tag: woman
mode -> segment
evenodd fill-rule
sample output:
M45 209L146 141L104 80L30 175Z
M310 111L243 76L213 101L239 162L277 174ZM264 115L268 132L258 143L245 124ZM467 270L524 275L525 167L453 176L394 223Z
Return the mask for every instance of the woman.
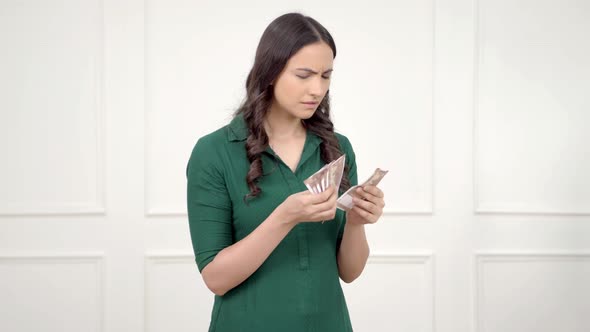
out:
M190 232L197 265L206 285L215 295L209 331L225 332L306 331L337 332L352 331L348 310L339 279L349 283L360 275L370 254L363 224L374 223L380 218L384 205L383 191L373 185L358 189L363 199L348 213L336 209L336 198L357 181L355 155L349 140L343 135L335 133L331 122L328 91L336 47L329 32L315 20L297 13L279 16L264 31L256 52L255 62L247 78L247 96L229 124L198 139L187 166L187 198ZM340 188L331 188L317 195L308 191L302 181L328 163L345 153L346 165Z

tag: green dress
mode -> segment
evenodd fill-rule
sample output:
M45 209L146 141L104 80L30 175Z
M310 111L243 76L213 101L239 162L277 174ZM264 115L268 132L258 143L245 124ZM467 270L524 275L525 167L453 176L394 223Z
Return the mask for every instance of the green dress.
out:
M351 332L352 328L346 301L340 283L337 264L337 254L343 234L345 222L345 212L338 209L335 218L322 224L318 222L300 223L293 228L258 269L246 280L221 296L215 295L209 328L209 332L312 332ZM194 147L187 166L187 203L190 232L196 263L200 272L213 260L218 252L245 237L269 216L272 211L290 195L307 189L303 181L326 164L320 158L320 138L308 130L302 154L295 173L269 148L262 154L263 174L258 183L261 193L246 204L243 198L250 192L245 179L250 166L246 154L245 144L248 132L242 116L238 115L227 125L199 139ZM336 133L342 151L346 156L351 185L357 185L357 174L354 152L348 139L343 135Z

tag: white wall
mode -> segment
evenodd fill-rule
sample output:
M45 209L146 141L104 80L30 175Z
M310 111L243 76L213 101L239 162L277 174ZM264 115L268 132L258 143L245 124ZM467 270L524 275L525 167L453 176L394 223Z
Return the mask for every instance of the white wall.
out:
M538 1L444 0L339 2L335 1L205 1L73 0L65 1L2 0L0 8L0 331L207 331L213 296L204 285L193 260L186 213L185 168L191 149L200 136L225 124L243 97L245 81L260 34L272 19L288 11L300 11L317 19L332 33L338 49L331 89L335 128L349 137L356 151L361 182L378 166L390 171L381 186L386 194L386 212L378 224L366 226L372 254L362 277L344 286L355 331L454 332L590 332L590 135L587 129L590 119L590 3L586 1Z

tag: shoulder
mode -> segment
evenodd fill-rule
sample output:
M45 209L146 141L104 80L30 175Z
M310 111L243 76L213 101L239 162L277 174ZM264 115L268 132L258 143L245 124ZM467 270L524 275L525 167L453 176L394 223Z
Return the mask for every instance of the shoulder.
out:
M350 141L346 136L340 133L335 133L335 134L338 140L340 147L341 152L346 155L346 163L349 167L356 168L356 156L354 150Z
M337 137L338 141L343 153L350 154L354 152L354 150L350 141L347 136L344 135L340 133L335 132L335 136Z
M193 149L206 150L213 150L218 149L227 142L227 134L228 126L226 125L206 134L198 138Z
M190 155L189 164L197 164L195 163L210 165L218 164L220 154L219 153L227 143L227 125L224 126L206 134L198 138L192 149L192 151Z

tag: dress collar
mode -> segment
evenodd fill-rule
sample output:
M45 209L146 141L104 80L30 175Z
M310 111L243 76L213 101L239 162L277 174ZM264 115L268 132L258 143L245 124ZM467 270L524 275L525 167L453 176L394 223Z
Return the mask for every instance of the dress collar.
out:
M240 113L233 118L228 126L228 141L233 142L245 141L248 137L249 133L248 129L242 114ZM314 154L316 149L322 141L320 137L313 133L308 129L306 131L306 138L299 164L302 164ZM272 149L268 145L264 151L278 159L278 157Z
M229 125L228 136L228 140L232 142L239 141L243 141L247 139L249 132L242 113L235 116L231 121ZM309 130L306 130L306 145L318 146L321 142L321 138Z

